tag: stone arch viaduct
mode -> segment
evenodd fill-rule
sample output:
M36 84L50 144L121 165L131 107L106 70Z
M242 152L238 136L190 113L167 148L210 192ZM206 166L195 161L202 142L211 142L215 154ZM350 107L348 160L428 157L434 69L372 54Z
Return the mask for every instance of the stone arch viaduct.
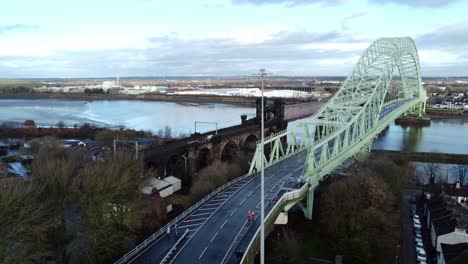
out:
M260 138L260 111L261 105L260 100L257 100L256 109L257 114L254 118L248 119L246 115L241 116L241 124L239 125L221 129L216 132L212 131L203 134L197 133L193 134L189 137L161 145L151 147L143 150L143 158L146 166L157 170L160 176L173 176L182 179L183 184L187 184L191 182L191 177L196 174L199 170L207 166L216 160L228 162L232 161L238 155L244 156L245 160L251 160L257 146L257 142ZM280 99L273 100L265 100L265 136L277 133L287 128L287 122L284 118L285 101Z

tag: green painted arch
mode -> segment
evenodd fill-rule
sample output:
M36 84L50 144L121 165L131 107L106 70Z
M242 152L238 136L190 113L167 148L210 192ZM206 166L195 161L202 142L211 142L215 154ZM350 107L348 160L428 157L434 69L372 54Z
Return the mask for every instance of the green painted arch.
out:
M335 95L314 115L308 118L301 120L297 126L266 140L264 144L273 144L273 153L268 159L263 147L259 143L251 164L250 173L258 171L262 162L269 166L299 152L306 150L308 152L303 172L303 178L314 178L314 183L338 166L347 158L368 151L373 140L388 124L401 115L411 112L421 115L425 105L426 95L421 82L421 73L418 53L414 42L410 37L401 38L382 38L375 41L364 51L350 74ZM397 83L396 88L389 93L389 86L393 79ZM288 140L288 148L283 148L282 140ZM300 132L301 141L297 140ZM395 73L399 76L396 80Z
M308 150L309 154L304 167L303 175L307 177L313 176L320 177L329 172L345 159L350 157L369 147L373 139L385 126L403 113L412 109L418 105L425 102L426 95L421 82L421 74L418 53L414 42L411 38L406 37L402 38L382 38L375 41L364 51L351 73L340 88L324 107L315 115L308 119L303 123L316 125ZM390 84L394 77L396 72L400 78L397 92L395 98L386 98ZM398 109L392 108L398 104Z
M329 101L316 115L311 118L312 122L316 122L320 123L320 120L333 121L343 123L352 123L361 113L366 111L370 104L377 104L372 107L378 107L379 111L373 111L373 114L377 116L384 103L385 96L394 73L397 68L401 78L403 92L405 93L402 99L408 99L414 97L425 98L425 93L422 87L418 53L414 42L411 38L406 37L402 38L382 38L375 41L364 51L351 73L342 86Z

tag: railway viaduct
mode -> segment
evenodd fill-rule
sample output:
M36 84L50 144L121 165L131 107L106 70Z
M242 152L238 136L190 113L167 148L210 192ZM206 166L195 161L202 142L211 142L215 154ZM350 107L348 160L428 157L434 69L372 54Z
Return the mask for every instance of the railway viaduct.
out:
M259 99L257 99L256 106L256 116L248 120L246 115L240 116L242 124L204 133L196 133L187 138L182 139L161 145L153 146L143 150L143 158L146 166L157 170L160 176L168 176L172 175L181 179L184 185L189 183L192 176L215 160L219 160L229 162L238 157L247 160L251 160L257 146L257 142L260 138L260 122L261 104ZM265 136L269 136L287 128L288 123L285 119L285 102L281 99L275 99L273 100L265 100Z

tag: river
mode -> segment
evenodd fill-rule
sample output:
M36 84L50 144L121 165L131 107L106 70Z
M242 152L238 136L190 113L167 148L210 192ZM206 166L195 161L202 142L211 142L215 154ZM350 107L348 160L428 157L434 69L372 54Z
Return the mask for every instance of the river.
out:
M47 99L32 100L24 99L0 99L0 122L23 122L28 119L34 119L37 125L52 126L63 120L68 127L77 124L92 123L97 125L114 127L123 126L130 128L155 132L166 126L171 126L175 133L194 133L194 121L201 121L217 122L219 128L240 124L240 115L245 113L251 116L256 110L252 107L215 103L184 103L132 100L102 100L98 101ZM468 154L468 121L459 119L448 119L446 120L432 120L429 127L408 127L392 124L373 142L373 149L400 150L422 152L434 152ZM199 124L197 131L204 132L216 128L211 124ZM422 173L424 164L416 163L418 172ZM445 169L455 171L451 165L443 165ZM301 120L289 124L290 129Z
M429 127L406 127L392 124L387 131L383 132L381 136L374 140L373 149L398 150L418 152L436 152L445 153L468 154L468 121L461 119L445 119L443 120L432 120ZM458 181L459 167L455 164L439 164L438 167L439 172L436 181L446 178L451 183ZM419 179L419 181L427 183L427 176L426 169L429 164L420 162L414 162L416 175ZM468 166L464 165L463 167L468 171Z
M140 130L157 131L165 126L170 126L177 133L189 133L194 132L194 121L201 121L218 122L218 128L240 124L240 115L245 114L251 116L256 112L253 107L216 103L185 103L133 100L100 100L96 101L51 99L0 99L0 122L23 122L28 119L34 120L40 126L52 126L63 120L68 127L77 124L91 123L99 125L114 127L120 126ZM438 152L464 154L468 154L468 121L457 119L450 119L446 120L432 120L429 127L405 127L393 124L381 136L374 140L373 149L379 149L416 151L423 152ZM203 132L216 129L214 124L199 124L196 130ZM301 120L290 123L289 128L300 122Z
M85 123L113 127L121 126L138 130L150 131L154 133L166 126L170 126L175 133L194 133L194 121L204 121L217 122L218 128L241 124L240 116L245 113L250 116L255 113L255 109L250 107L217 103L185 103L133 100L100 100L96 101L51 99L0 99L0 122L23 122L31 118L40 126L54 126L60 121L64 122L66 126L81 125ZM196 132L204 132L216 129L214 124L199 124Z

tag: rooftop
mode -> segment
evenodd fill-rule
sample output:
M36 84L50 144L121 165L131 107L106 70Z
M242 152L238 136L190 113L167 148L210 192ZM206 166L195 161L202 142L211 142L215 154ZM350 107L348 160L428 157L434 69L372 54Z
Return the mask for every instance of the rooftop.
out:
M468 243L462 243L451 245L442 243L441 246L444 258L446 264L464 264L468 263Z

